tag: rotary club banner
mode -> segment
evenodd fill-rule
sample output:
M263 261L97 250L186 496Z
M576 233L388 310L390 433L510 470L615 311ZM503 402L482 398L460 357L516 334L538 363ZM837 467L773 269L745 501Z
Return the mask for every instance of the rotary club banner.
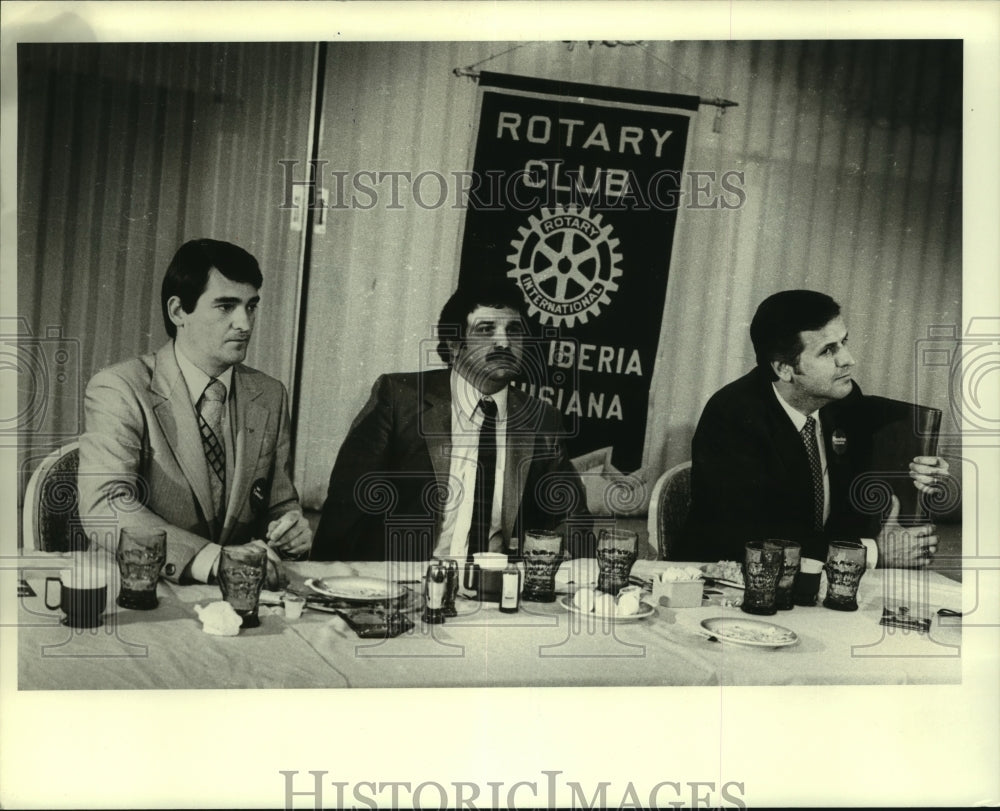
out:
M614 467L631 472L641 465L646 430L650 380L657 352L678 205L684 195L682 176L690 118L700 102L696 97L569 83L483 72L479 77L481 108L461 254L460 282L483 273L513 278L523 291L538 337L543 373L528 374L517 386L559 409L570 432L569 451L575 457L609 446Z

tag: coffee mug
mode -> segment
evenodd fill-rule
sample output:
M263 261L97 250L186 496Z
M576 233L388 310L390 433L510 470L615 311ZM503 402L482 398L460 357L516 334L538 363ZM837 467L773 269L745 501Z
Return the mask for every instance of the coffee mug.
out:
M62 610L65 615L61 623L74 628L94 628L102 625L107 599L106 573L97 561L78 561L74 567L62 570L58 577L47 577L45 581L45 606L51 610ZM58 602L50 603L50 588L51 584L58 584L60 593Z
M507 555L500 553L476 553L473 557L473 561L466 563L463 582L466 589L477 592L481 601L499 602L502 586L502 573L507 563Z

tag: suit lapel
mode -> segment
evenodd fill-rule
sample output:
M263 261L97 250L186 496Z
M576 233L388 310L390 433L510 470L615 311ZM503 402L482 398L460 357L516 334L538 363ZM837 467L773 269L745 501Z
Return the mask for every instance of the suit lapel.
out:
M785 466L789 480L794 486L811 495L812 489L812 481L808 458L802 438L792 421L779 402L770 381L764 380L761 386L766 386L765 397L767 404L767 416L770 424L769 428L779 459Z
M835 495L846 491L846 480L850 475L850 468L848 452L848 433L841 419L841 409L838 403L832 403L820 410L820 416L823 427L824 446L829 474L832 502Z
M240 515L243 508L248 502L248 494L251 483L250 478L258 460L269 412L257 401L262 391L255 383L253 376L247 373L240 365L234 368L233 381L235 409L234 436L235 452L233 482L227 501L227 509L223 537L228 535L232 525Z
M197 419L186 383L174 355L173 343L169 342L156 353L154 369L150 385L151 392L163 399L153 408L163 434L206 517L211 525L215 515L215 509L210 488L207 463L202 445Z
M424 409L419 418L418 426L426 442L427 450L438 485L447 489L450 472L451 434L451 415L450 372L428 372L424 379Z

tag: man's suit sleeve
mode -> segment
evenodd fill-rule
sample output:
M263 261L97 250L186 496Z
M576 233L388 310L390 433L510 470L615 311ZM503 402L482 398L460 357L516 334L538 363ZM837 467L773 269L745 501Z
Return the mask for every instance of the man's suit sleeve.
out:
M764 462L751 441L749 426L733 425L738 416L723 414L710 403L705 408L692 441L692 516L689 522L689 552L697 559L734 558L743 541L743 535L759 524Z
M143 475L143 456L151 451L145 438L144 414L127 382L108 369L95 375L88 385L85 398L85 432L81 438L78 480L80 518L85 529L100 545L113 550L117 546L118 526L161 528L167 531L167 558L163 576L177 583L196 554L209 542L206 538L171 524L146 506L151 498L150 485ZM159 494L163 498L169 498L169 494Z
M581 476L571 462L566 444L561 435L556 437L557 454L552 467L554 474L560 476L574 492L574 508L565 515L564 523L567 551L575 558L591 558L596 556L596 537L593 527L593 518L588 509L586 501L586 492Z
M549 412L549 416L536 444L536 453L531 476L526 484L521 513L521 531L535 527L560 530L565 534L567 551L574 557L593 557L596 553L596 537L593 530L593 519L586 506L586 492L580 475L570 460L561 418L554 410Z
M270 487L270 497L267 520L271 522L289 511L301 509L298 494L293 482L291 451L292 442L287 392L284 385L280 384L280 404L278 416L278 431L275 449L274 465Z
M392 387L389 378L383 374L375 383L368 401L354 422L338 453L331 475L327 495L312 546L311 558L315 560L368 560L372 554L361 526L367 516L359 508L355 492L357 484L368 474L387 469L390 462L390 442L393 420Z

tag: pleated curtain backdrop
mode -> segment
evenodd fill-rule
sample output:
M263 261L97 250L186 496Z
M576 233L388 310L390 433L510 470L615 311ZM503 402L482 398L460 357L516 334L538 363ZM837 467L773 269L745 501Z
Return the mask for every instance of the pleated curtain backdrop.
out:
M265 277L262 300L248 362L292 384L296 343L303 233L290 230L291 212L280 208L285 191L280 160L308 158L316 45L308 43L248 44L21 44L18 49L18 331L31 334L19 348L20 492L39 457L81 432L83 388L96 369L157 348L167 339L161 317L160 282L174 251L187 239L205 236L236 242L257 256Z
M163 340L158 285L173 250L188 237L209 236L239 242L257 255L265 272L262 307L249 361L286 382L297 405L295 474L306 505L318 508L339 446L378 373L424 368L435 363L432 327L456 280L463 214L453 173L469 170L478 109L476 84L451 72L507 50L482 68L534 76L736 100L716 127L716 108L704 105L692 123L687 172L742 172L744 199L736 210L691 207L682 197L655 367L643 466L654 473L689 458L693 427L709 395L753 365L747 327L758 302L777 289L806 286L827 291L843 304L864 390L948 409L946 380L923 373L916 353L929 328L961 326L961 42L655 42L614 46L555 43L312 43L19 45L18 232L18 303L27 373L18 375L22 486L33 460L80 431L82 385L97 368L157 347ZM346 181L346 200L330 198L304 255L305 232L291 230L293 212L282 207L291 180L305 180L314 114L319 116L317 152L329 196ZM70 354L38 361L62 340L70 342ZM321 49L325 62L317 93L313 75Z
M915 352L931 326L961 324L961 44L953 42L656 42L612 47L557 43L338 43L328 46L321 149L327 175L401 171L449 173L469 169L477 113L474 81L454 76L451 70L511 51L480 66L495 71L736 100L715 129L715 107L702 106L689 137L687 170L708 173L742 172L745 200L736 211L681 205L656 365L652 375L650 417L643 463L650 476L690 457L690 439L703 404L713 392L754 365L747 329L758 302L777 290L802 286L827 291L843 304L861 386L871 392L948 409L948 394L940 379L921 374ZM328 212L326 234L315 236L307 299L296 473L307 504L320 506L337 449L378 373L426 368L437 313L456 282L462 211L452 205L421 206L400 179L398 203L391 206L390 181L362 177L379 195L353 194L366 207L348 206ZM439 195L427 178L421 186L432 203Z

